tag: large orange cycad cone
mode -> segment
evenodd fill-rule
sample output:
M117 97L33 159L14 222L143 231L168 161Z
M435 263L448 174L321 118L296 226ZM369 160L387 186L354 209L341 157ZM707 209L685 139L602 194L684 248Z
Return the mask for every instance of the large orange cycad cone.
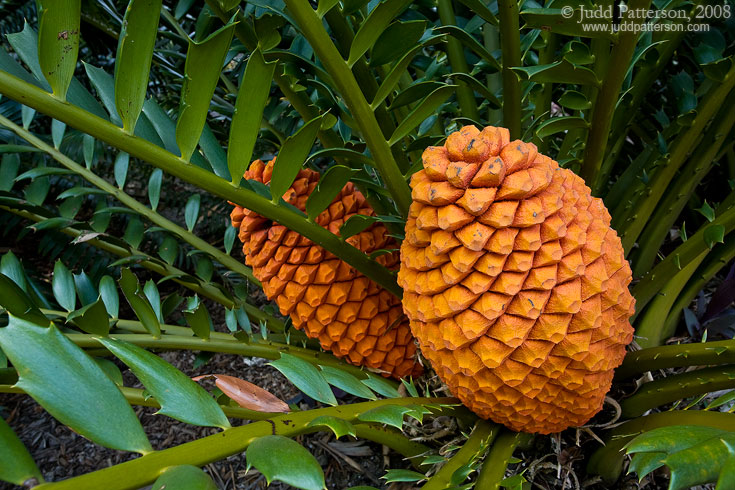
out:
M422 367L417 363L416 346L406 318L403 314L400 300L332 254L298 233L239 206L235 206L231 214L232 224L238 229L247 263L261 282L266 296L276 301L282 314L291 316L294 327L302 330L311 338L318 338L322 347L354 364L376 369L387 375L399 378L407 375L420 373ZM317 217L316 222L337 235L343 222L355 214L374 215L373 211L352 183L348 183L328 208ZM376 224L346 241L368 254L377 250L396 248L396 244L382 224ZM302 169L283 199L303 211L308 197L319 181L319 173L308 169ZM252 163L244 178L269 184L275 160L267 163L258 160ZM399 262L398 252L380 255L376 260L386 267L395 269Z
M610 226L610 217L601 200L593 197L581 178L540 153L534 145L511 140L505 128L467 126L449 136L444 146L427 148L423 155L423 169L412 176L412 202L401 252L401 265L398 281L404 289L403 306L423 353L452 392L479 416L498 422L518 431L548 433L583 424L599 411L612 380L614 368L621 363L633 332L628 320L634 311L634 300L627 288L632 276L616 232Z

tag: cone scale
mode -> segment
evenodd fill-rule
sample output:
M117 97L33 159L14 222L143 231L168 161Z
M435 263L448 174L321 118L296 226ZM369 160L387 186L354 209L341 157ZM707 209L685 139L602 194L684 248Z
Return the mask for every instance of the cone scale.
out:
M416 358L416 345L401 306L400 300L335 256L306 238L250 210L235 206L231 214L232 225L238 228L247 265L251 266L255 277L262 282L265 295L276 302L282 314L291 316L294 327L304 331L308 337L318 339L323 348L353 364L372 368L387 376L398 378L422 372ZM363 196L349 182L327 209L317 217L316 222L337 235L344 222L354 215L375 215ZM345 241L368 254L383 249L396 249L397 245L382 224L378 223ZM283 199L303 211L308 197L319 182L319 173L309 169L302 169ZM275 160L265 163L256 159L245 174L245 178L269 184ZM378 256L377 262L390 269L397 269L400 255L396 251Z
M613 370L621 363L634 332L628 321L634 310L634 300L627 289L632 277L618 236L610 226L610 216L600 199L592 197L582 179L538 152L534 145L511 140L505 128L467 126L449 136L444 146L427 148L423 155L423 169L411 177L412 199L401 255L398 283L404 290L403 305L422 352L455 396L482 418L490 419L517 431L551 433L583 424L599 411L612 382Z

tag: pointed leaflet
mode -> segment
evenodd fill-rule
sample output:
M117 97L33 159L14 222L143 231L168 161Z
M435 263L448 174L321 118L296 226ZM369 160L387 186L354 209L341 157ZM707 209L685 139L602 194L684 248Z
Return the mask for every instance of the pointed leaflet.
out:
M359 171L341 165L336 165L329 168L326 173L322 176L314 190L309 196L306 202L306 208L308 219L314 221L318 215L328 207L353 175Z
M280 199L290 187L308 156L320 127L323 116L318 116L307 123L294 134L289 137L284 143L274 165L270 186L271 194L273 202L279 202Z
M201 302L197 296L189 298L187 309L183 310L184 315L187 323L197 336L205 340L209 339L212 327L212 323L211 318L205 304Z
M49 321L37 307L23 290L11 279L3 273L0 273L0 305L13 315L38 324L48 325Z
M388 398L393 398L400 397L400 395L393 385L381 377L370 375L367 379L361 380L361 382L379 394Z
M115 100L118 113L123 123L123 128L128 134L132 134L142 109L148 84L150 67L154 48L162 0L130 0L124 18L118 44L115 68Z
M184 161L189 161L201 136L211 101L233 34L234 23L228 23L199 43L190 40L185 65L185 74L183 83L179 116L176 126L176 140Z
M153 484L151 490L217 490L217 487L211 478L202 470L196 466L188 465L182 465L166 468L164 471Z
M151 207L154 211L156 210L160 199L161 187L163 174L161 169L155 168L151 174L148 184L148 192L149 200Z
M98 298L96 301L70 313L67 317L67 322L72 322L85 332L96 335L107 336L110 328L109 321L109 316L101 298Z
M0 329L0 345L19 373L18 385L61 423L94 442L109 448L144 453L152 451L141 425L130 406L119 390L91 358L65 336L54 326L42 327L10 315L8 327Z
M281 353L281 357L277 360L269 363L278 370L298 388L308 396L323 403L336 406L337 402L329 385L323 375L311 364L297 357L285 353Z
M456 87L455 85L446 85L435 90L430 94L413 109L399 125L392 135L388 144L392 146L408 134L423 121L431 115L435 113L436 109L453 93Z
M121 276L119 283L128 302L133 309L136 315L148 332L156 338L160 337L161 331L159 322L157 316L147 298L139 292L139 284L135 275L129 269L125 268L121 272Z
M269 392L247 381L231 376L219 374L196 376L193 380L198 381L202 379L211 377L215 378L215 385L226 395L240 406L244 408L261 412L267 412L271 413L280 412L286 413L290 411L289 406L284 402Z
M52 282L52 290L55 297L60 306L70 312L75 309L76 301L76 291L73 276L66 266L58 259L55 264Z
M373 9L357 31L350 48L349 58L347 63L350 67L366 52L370 49L390 23L410 5L411 0L392 0L380 3Z
M412 411L413 409L409 407L394 405L383 405L370 410L359 415L358 419L365 422L375 422L389 425L395 427L400 430L402 429L404 415Z
M197 221L199 213L201 197L199 194L193 194L187 201L185 208L185 221L188 231L193 231Z
M306 427L323 426L329 427L334 433L336 438L339 438L345 435L351 435L356 437L355 427L348 421L332 416L324 415L318 417L310 422Z
M236 102L230 130L227 159L232 182L238 185L251 160L253 151L259 132L264 108L268 98L276 62L266 63L259 49L255 49L251 55L247 63Z
M356 377L347 372L337 368L326 366L320 366L321 371L327 381L332 385L346 392L359 397L372 400L378 399L377 398L374 393Z
M109 338L98 339L104 346L131 369L135 375L161 406L158 413L166 415L186 423L202 426L211 426L225 428L231 427L229 422L216 401L202 388L183 373L154 354L130 343Z
M80 32L80 22L81 0L40 0L40 16L38 46L38 57L41 69L52 90L53 95L62 100L66 100L67 91L72 80L77 60Z
M268 483L277 480L297 488L307 490L320 490L325 488L324 475L321 467L312 454L295 441L279 435L271 435L258 438L250 444L246 451L246 456L248 467L254 467L264 475Z
M9 482L20 486L27 480L34 478L39 482L43 480L40 472L33 459L24 445L3 418L0 416L0 480Z

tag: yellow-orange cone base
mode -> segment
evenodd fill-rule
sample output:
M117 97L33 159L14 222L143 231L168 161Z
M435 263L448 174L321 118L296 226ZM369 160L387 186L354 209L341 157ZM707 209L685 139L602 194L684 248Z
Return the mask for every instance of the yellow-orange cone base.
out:
M420 373L422 367L416 361L416 346L399 299L394 296L329 252L302 236L249 210L236 206L231 214L232 224L238 229L247 263L261 282L266 296L275 300L282 314L290 316L295 327L302 330L311 338L319 339L322 347L353 364L376 369L383 374L399 378L407 375ZM374 215L373 211L352 183L348 183L328 208L317 217L316 222L337 235L343 223L355 214ZM368 254L376 250L397 248L382 224L376 224L346 241ZM308 197L319 181L319 173L308 169L302 169L289 190L283 196L284 200L303 211ZM244 178L269 184L275 159L266 164L259 160L252 163ZM380 256L376 261L393 270L399 265L398 251Z
M444 147L428 147L423 155L423 169L412 176L412 202L401 252L401 266L397 282L404 288L403 306L423 353L455 396L479 416L501 423L514 430L547 434L583 424L599 411L612 380L614 369L621 363L633 332L628 320L634 311L634 300L627 288L632 276L616 232L610 226L610 217L601 200L593 197L581 178L540 153L534 145L511 140L505 128L467 126L449 136Z

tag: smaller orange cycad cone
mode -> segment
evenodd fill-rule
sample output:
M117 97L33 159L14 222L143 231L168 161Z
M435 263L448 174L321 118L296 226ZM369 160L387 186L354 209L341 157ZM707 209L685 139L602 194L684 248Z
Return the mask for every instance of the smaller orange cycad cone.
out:
M290 316L296 328L302 330L311 338L318 338L323 348L354 364L376 369L387 376L400 377L419 374L422 366L417 362L416 345L399 299L389 293L341 260L301 235L267 219L250 210L235 206L231 214L232 224L238 229L247 263L261 282L266 296L276 302L282 314ZM340 226L353 215L375 215L361 193L349 182L327 209L317 217L315 222L337 234ZM376 250L396 248L396 244L383 225L378 223L346 241L368 254ZM302 169L289 190L283 196L284 200L303 211L308 197L319 181L319 173L309 169ZM257 160L253 162L243 177L269 184L275 159L267 163ZM397 268L399 261L398 252L378 256L378 262L389 268Z

